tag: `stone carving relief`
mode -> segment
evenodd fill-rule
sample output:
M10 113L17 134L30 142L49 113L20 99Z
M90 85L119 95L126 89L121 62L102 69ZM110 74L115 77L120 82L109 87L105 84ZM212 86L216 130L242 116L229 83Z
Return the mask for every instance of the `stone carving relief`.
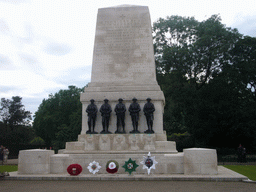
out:
M101 136L100 134L99 141L99 149L103 151L107 151L111 150L111 146L110 139L109 135L106 135L102 134Z
M85 151L91 151L95 150L95 137L94 139L93 135L86 135L84 142L85 142Z
M126 145L125 138L123 135L116 135L115 137L114 135L113 146L113 150L119 151L124 150L126 149Z
M153 134L146 134L144 135L143 136L144 146L144 150L150 151L151 150L155 150L155 135Z
M129 140L130 150L136 151L140 150L139 145L138 147L139 140L139 138L140 140L139 135L134 134L129 136Z

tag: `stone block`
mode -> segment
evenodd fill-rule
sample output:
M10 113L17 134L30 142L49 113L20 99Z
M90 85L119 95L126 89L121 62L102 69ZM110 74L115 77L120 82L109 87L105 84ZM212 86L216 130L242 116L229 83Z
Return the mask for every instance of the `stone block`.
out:
M77 150L84 151L85 145L85 143L83 142L66 142L66 150L71 151L76 151Z
M167 138L166 131L162 131L164 132L161 134L157 134L156 132L155 136L156 134L156 140L159 141L167 141Z
M50 173L50 156L54 154L54 151L52 150L48 150L35 149L31 150L23 150L19 151L18 164L18 174L46 174Z
M69 154L55 154L50 157L50 173L52 174L56 174L67 173L67 168L71 163L70 164Z
M168 152L178 152L176 149L176 142L170 141L156 141L155 143L156 147L156 151L161 152L159 151Z
M184 172L184 153L179 153L175 154L164 154L164 156L162 162L162 163L166 164L167 168L166 170L166 174L183 174Z
M215 175L218 173L217 166L217 154L215 149L194 148L193 148L189 149L184 149L184 174L194 174L211 175Z

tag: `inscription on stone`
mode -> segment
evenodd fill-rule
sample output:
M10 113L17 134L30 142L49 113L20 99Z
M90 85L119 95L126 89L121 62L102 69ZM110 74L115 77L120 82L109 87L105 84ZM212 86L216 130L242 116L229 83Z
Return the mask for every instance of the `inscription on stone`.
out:
M153 49L152 43L151 26L149 12L147 7L141 6L139 7L124 7L126 8L115 7L99 9L98 14L95 41L93 60L92 77L91 82L134 82L149 83L155 79L155 67Z

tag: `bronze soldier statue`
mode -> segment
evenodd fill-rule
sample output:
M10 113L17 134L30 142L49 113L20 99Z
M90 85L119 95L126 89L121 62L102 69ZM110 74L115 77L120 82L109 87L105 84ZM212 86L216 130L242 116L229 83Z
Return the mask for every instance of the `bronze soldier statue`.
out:
M88 105L86 109L86 111L88 114L88 124L89 130L85 133L88 134L96 134L98 133L94 131L95 127L95 123L97 115L98 110L96 105L94 103L94 99L92 99L90 100L91 104ZM92 127L92 131L91 129Z
M107 99L104 100L105 103L101 106L100 110L102 118L102 121L103 131L101 131L101 134L107 134L112 133L108 131L109 126L110 114L112 111L111 107L108 103L109 100Z
M150 102L152 100L149 98L145 99L147 100L147 102L144 106L143 110L145 117L146 115L147 127L148 125L148 130L147 130L143 133L154 133L153 128L153 122L154 118L153 113L155 110L154 104Z
M120 97L118 101L120 102L115 106L114 112L115 110L117 117L117 130L114 132L117 133L125 133L125 118L126 106L122 103L123 101L122 97L121 99ZM119 127L122 126L123 130L122 132L120 130L119 132Z
M128 109L130 113L132 121L133 129L133 130L129 132L132 133L141 133L138 130L139 113L141 110L140 106L136 101L138 100L135 98L132 99L133 103L131 105L130 103L129 109Z

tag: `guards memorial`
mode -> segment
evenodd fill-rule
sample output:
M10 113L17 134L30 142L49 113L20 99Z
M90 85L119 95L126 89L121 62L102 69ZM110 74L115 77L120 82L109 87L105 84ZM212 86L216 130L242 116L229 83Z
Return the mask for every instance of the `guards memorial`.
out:
M206 149L187 149L182 153L178 153L176 149L176 142L167 141L166 133L163 130L163 117L165 100L164 95L156 81L155 62L153 49L151 25L149 10L147 6L141 6L123 5L114 7L102 8L98 10L92 68L91 81L85 89L80 98L83 107L82 112L82 128L81 133L78 137L78 142L66 142L66 148L59 154L54 155L52 151L34 150L21 151L19 158L19 168L18 172L21 174L58 174L67 173L67 168L70 164L79 163L83 168L82 174L91 174L87 168L90 162L97 161L103 168L99 170L98 174L107 174L105 167L107 161L112 159L118 162L121 167L130 157L139 164L149 152L154 156L158 163L154 172L158 174L217 174L217 163L216 150ZM153 120L153 131L148 131L148 122L143 111L144 106L148 101L154 105ZM126 109L121 119L117 119L115 108L119 102L124 104ZM132 120L131 111L129 111L130 105L134 102L138 104L141 109L136 117ZM95 114L89 117L89 105L94 106ZM139 174L146 174L140 165L135 171ZM24 155L28 159L30 155L33 160L28 163L22 160ZM118 174L126 173L124 169L120 168ZM117 128L117 120L121 121ZM30 167L34 164L35 169ZM105 108L101 109L104 103ZM133 127L137 125L137 130Z

